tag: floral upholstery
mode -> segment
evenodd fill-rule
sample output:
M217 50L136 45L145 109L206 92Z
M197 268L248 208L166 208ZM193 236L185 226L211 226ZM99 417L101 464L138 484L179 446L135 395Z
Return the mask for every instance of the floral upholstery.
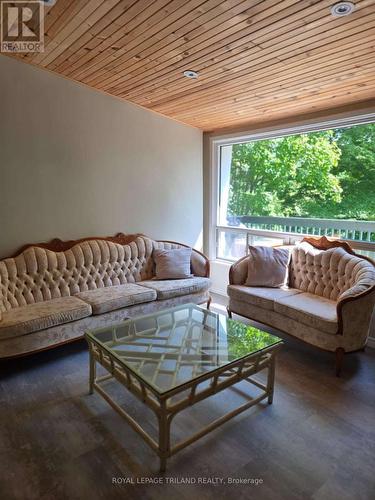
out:
M250 305L240 301L230 301L230 309L235 313L252 319L253 320L270 326L281 331L289 334L308 343L326 350L335 351L337 347L345 347L345 350L355 350L357 342L347 341L340 335L332 335L305 324L301 324L298 320L288 317L280 313L259 307L260 306Z
M80 292L152 278L153 274L153 262L152 258L153 240L139 237L128 245L121 245L103 240L95 240L87 241L77 244L67 251L58 253L37 247L31 247L17 257L0 261L1 291L3 306L7 311L12 308L61 297L74 295Z
M0 340L4 339L29 334L41 330L81 319L91 315L91 306L76 297L64 297L20 307L12 309L3 313L3 317L0 323Z
M209 297L208 292L197 294L186 295L171 299L155 301L129 306L125 308L118 309L99 315L92 315L82 319L73 322L51 327L40 331L37 331L30 335L24 335L0 341L0 358L4 358L24 355L36 351L45 349L83 338L85 332L90 329L99 328L117 324L123 321L129 317L143 315L175 306L180 304L189 303L201 304L207 301Z
M375 267L371 262L350 253L340 247L332 248L328 250L319 250L305 242L293 247L289 269L288 287L279 289L276 293L275 289L244 286L247 278L249 256L240 260L231 266L230 283L228 287L229 307L231 311L265 323L325 349L333 351L340 347L348 352L362 348L366 343L375 303ZM289 291L293 292L292 296L285 294Z
M332 334L336 334L338 329L338 321L336 307L336 302L310 293L300 293L291 297L277 298L274 302L274 310L285 316L296 320L304 324L325 332Z
M290 266L289 285L300 290L322 296L332 300L336 300L342 296L348 295L347 291L355 285L358 293L365 290L373 285L375 280L375 270L373 265L369 262L356 256L350 254L340 247L331 249L324 251L318 250L307 243L303 243L294 247Z
M173 279L168 285L164 281L157 290L157 282L153 280L155 273L153 254L154 249L168 249L185 247L177 243L158 242L145 237L138 237L128 245L122 245L105 240L89 240L80 242L64 252L56 252L38 247L30 247L16 257L0 261L0 358L2 350L10 354L13 348L19 351L27 350L27 345L40 346L46 343L40 339L48 332L54 332L59 325L67 325L57 329L65 332L79 324L83 327L91 322L85 319L91 315L102 316L113 312L113 317L124 317L125 312L134 311L144 303L149 303L152 311L152 302L168 303L168 307L177 302L191 300L197 303L202 303L208 300L209 279L204 278L208 271L208 261L203 255L193 249L191 257L191 271L194 276L186 285L179 279L173 286ZM52 336L46 344L51 345L55 342ZM61 343L61 337L56 334L56 343ZM11 343L11 337L17 337L19 341ZM34 334L34 340L29 340L30 333ZM144 286L145 282L152 283L149 287ZM81 336L85 332L77 327ZM25 343L25 349L20 345Z
M12 308L66 296L71 296L84 291L152 279L154 275L154 262L152 255L154 248L178 248L182 245L154 241L145 237L139 237L127 245L121 245L105 240L93 240L81 242L64 252L55 252L38 247L31 247L18 256L0 261L0 310L4 311ZM203 265L206 259L197 252L193 251L191 265L193 274L197 276L205 276L205 269Z
M212 284L208 278L198 277L193 278L172 280L152 280L140 282L139 285L156 290L158 300L162 300L177 297L188 294L206 292Z
M138 285L129 283L124 285L119 285L82 292L81 292L75 296L91 305L93 314L96 315L122 308L132 305L156 300L157 295L155 291Z
M291 297L302 292L298 290L286 287L277 288L257 287L252 287L241 285L232 285L228 287L228 294L230 298L239 300L247 303L257 305L266 309L273 310L274 306L274 300L283 298Z

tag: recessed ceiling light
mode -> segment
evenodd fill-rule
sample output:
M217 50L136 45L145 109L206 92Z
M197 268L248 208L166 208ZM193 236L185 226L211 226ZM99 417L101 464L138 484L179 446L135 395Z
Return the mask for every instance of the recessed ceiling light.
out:
M355 10L355 4L349 1L342 1L344 2L339 2L333 5L330 10L332 15L336 17L346 16L350 14Z
M196 72L192 70L187 70L183 72L183 75L188 78L193 79L197 79L199 76L200 75Z

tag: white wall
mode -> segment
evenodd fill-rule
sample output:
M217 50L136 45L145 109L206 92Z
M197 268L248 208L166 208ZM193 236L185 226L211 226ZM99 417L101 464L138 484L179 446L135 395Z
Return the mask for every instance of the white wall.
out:
M210 265L210 272L212 284L211 288L212 292L225 296L227 295L227 287L229 283L229 272L231 264L232 263L224 261L218 260L211 260Z
M92 235L110 235L116 232L142 232L154 238L175 240L201 246L203 218L202 154L202 133L198 130L39 69L0 55L0 215L0 258L8 255L25 243L43 241L56 237L71 239Z

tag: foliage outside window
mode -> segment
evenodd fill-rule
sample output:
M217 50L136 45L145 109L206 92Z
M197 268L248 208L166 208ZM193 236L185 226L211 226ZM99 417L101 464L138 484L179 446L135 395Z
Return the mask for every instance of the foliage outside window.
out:
M228 206L227 215L236 217L245 215L324 218L370 220L375 220L375 124L323 131L233 145Z
M220 146L220 184L218 210L218 228L216 236L217 257L234 261L246 253L248 244L273 245L293 241L293 235L323 235L351 240L368 255L374 257L372 246L375 241L375 123L300 134L224 146ZM228 226L236 229L227 230Z

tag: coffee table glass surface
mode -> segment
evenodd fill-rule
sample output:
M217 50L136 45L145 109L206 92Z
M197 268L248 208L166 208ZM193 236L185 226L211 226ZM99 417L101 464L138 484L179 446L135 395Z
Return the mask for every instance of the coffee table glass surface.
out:
M149 387L161 394L165 393L196 379L236 362L243 358L282 343L281 339L257 328L202 308L194 304L186 304L137 318L129 319L118 325L87 332L86 336L115 359L117 363L129 369Z

